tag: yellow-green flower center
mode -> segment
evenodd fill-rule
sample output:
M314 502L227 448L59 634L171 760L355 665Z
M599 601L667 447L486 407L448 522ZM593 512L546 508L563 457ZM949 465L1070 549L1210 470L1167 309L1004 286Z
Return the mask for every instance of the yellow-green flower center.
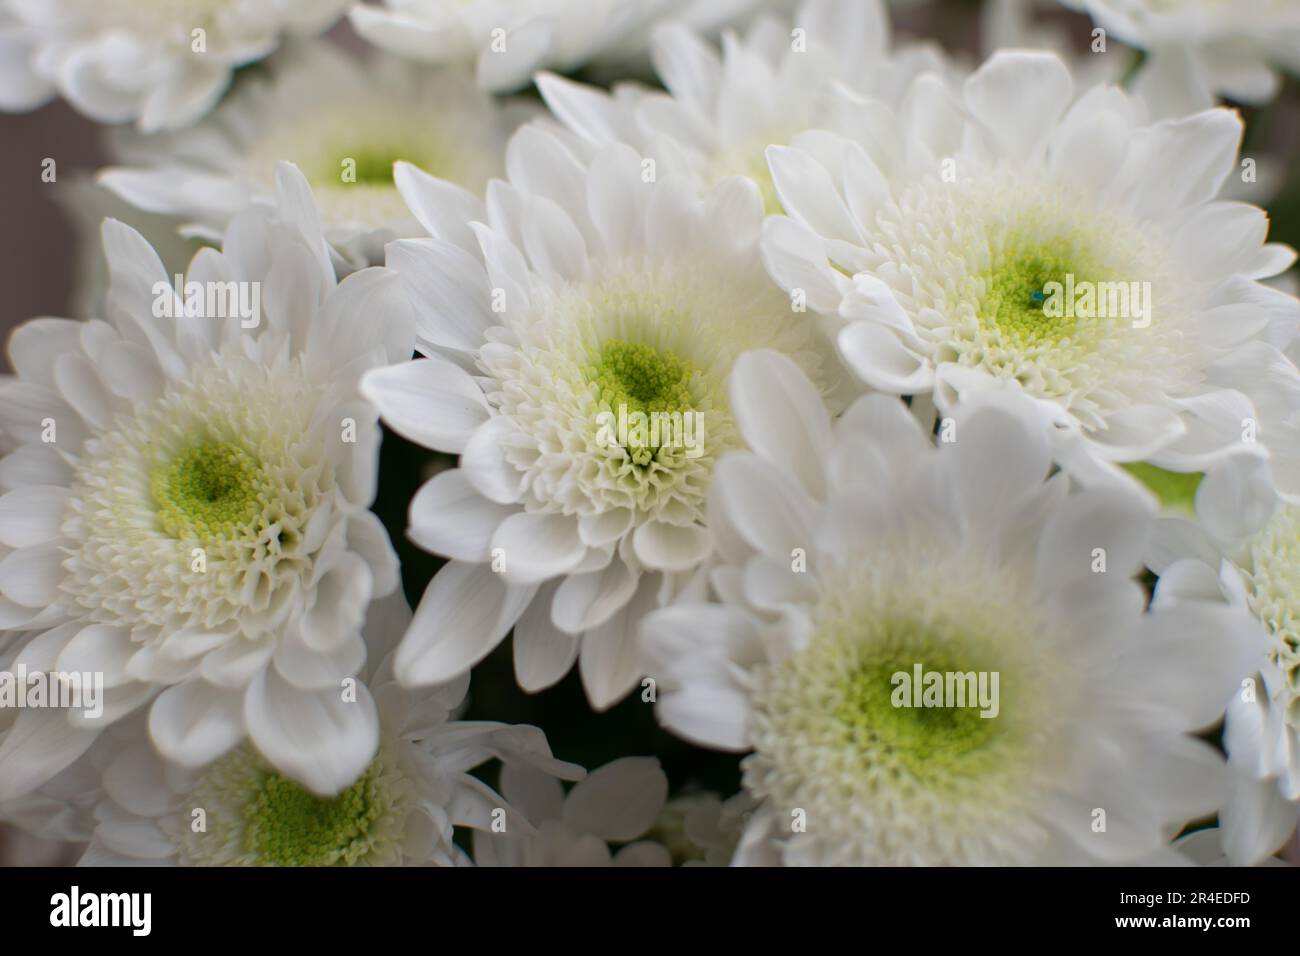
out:
M412 89L394 99L391 88L393 78L376 80L378 87L353 90L352 95L306 110L267 130L251 150L247 165L251 175L266 177L279 159L291 160L304 171L322 207L326 222L359 222L373 225L409 215L394 186L394 163L403 160L434 176L477 192L494 172L490 123L482 125L480 116L464 104L465 92L459 84L423 88L420 97ZM434 100L433 112L425 116L411 105L422 98ZM295 83L310 77L295 77ZM467 111L475 117L467 122Z
M1006 337L1023 347L1039 344L1055 344L1076 337L1085 318L1073 314L1073 308L1066 308L1065 288L1070 275L1075 286L1082 282L1094 282L1093 268L1078 250L1065 246L1061 248L1013 245L997 257L993 265L983 276L985 293L980 304L981 321L995 327ZM1058 283L1061 287L1054 300L1051 283Z
M335 149L330 160L322 164L315 180L317 185L346 188L352 185L379 187L394 187L394 164L399 161L407 161L434 175L446 178L459 173L450 157L428 142L408 142L370 146L358 146L355 150L342 146Z
M746 791L775 810L777 824L796 835L804 831L827 859L856 864L940 863L1017 856L1024 841L1041 839L1026 814L1051 778L1067 715L1078 691L1073 678L1041 635L1048 624L1043 610L1027 593L1028 567L987 567L983 548L955 554L949 541L931 541L916 527L897 539L875 537L847 564L822 568L818 600L808 607L811 633L791 652L754 668L748 734L754 751L741 762Z
M235 443L228 441L203 441L189 447L150 475L150 483L160 525L172 537L205 540L231 537L255 518L260 511L259 488L260 465L255 459Z
M648 345L617 340L607 341L591 373L591 379L598 389L602 401L616 409L622 403L630 410L648 413L655 411L687 411L692 403L690 384L696 370L692 363L671 353L661 353Z
M834 716L848 732L855 748L862 752L884 753L914 774L923 775L934 761L977 763L984 748L994 740L1001 727L996 716L981 717L978 673L940 656L922 661L910 657L885 655L881 658L862 660L841 688ZM946 679L948 674L961 675L963 693L970 690L970 697L960 706L947 699L938 706L914 706L914 696L924 695L925 674L936 674L955 687L958 681ZM916 663L923 665L921 686L913 690ZM900 682L895 675L906 675L907 683ZM989 688L989 674L985 671L985 689Z
M863 788L862 794L926 793L937 799L967 799L981 793L1000 792L1007 781L1032 764L1050 730L1050 696L1042 677L1045 664L1026 637L1038 625L1033 612L999 605L986 595L958 593L960 608L908 607L914 598L882 593L867 599L845 601L819 624L805 647L760 675L755 692L754 738L760 761L779 769L783 789L800 781L786 797L791 806L804 806L832 766L845 784Z
M393 165L406 157L393 150L373 150L360 152L355 158L355 181L359 184L389 186L393 185Z
M292 129L271 139L268 145L288 152L290 158L298 156L314 188L344 190L355 189L394 190L394 164L399 161L409 162L431 175L454 182L470 182L475 172L466 166L468 153L430 126L410 129L409 118L392 116L364 102L345 102L330 115L311 117L305 121L301 133L294 134Z
M843 659L835 666L841 676L829 684L831 713L845 747L875 765L935 783L952 782L994 769L1001 747L995 746L1014 722L1000 717L1001 701L983 717L980 699L981 674L985 692L1001 694L1001 672L993 683L992 655L978 651L978 642L959 640L960 654L956 654L946 628L932 630L930 624L901 617L872 621L872 641L845 640L843 635L827 635L820 643L823 648L835 645ZM927 680L940 682L941 694L962 684L963 701L943 695L937 700L925 694ZM918 664L921 680L916 682Z
M374 766L355 783L333 799L318 797L295 782L278 774L267 774L254 798L244 807L246 850L264 866L353 866L370 854L373 842L372 830L386 808L377 787Z
M612 339L604 343L585 374L596 393L599 410L617 418L639 414L671 416L690 412L694 403L692 385L699 371L693 363L671 352L659 351L648 344ZM646 465L658 448L648 446L629 448L635 464Z

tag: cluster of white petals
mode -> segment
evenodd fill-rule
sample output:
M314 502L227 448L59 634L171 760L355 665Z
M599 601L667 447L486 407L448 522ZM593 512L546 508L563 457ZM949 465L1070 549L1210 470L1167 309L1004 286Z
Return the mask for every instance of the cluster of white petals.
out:
M350 0L5 0L0 6L0 109L21 110L39 106L57 92L94 121L113 124L133 121L145 132L186 127L212 109L229 86L233 70L271 54L286 36L315 36L341 17Z
M88 719L79 710L4 709L0 735L0 800L20 796L76 760L109 724L148 704L152 741L165 756L190 766L205 763L250 736L279 768L322 793L338 790L372 758L377 736L377 715L365 694L359 706L342 706L338 688L367 658L360 628L368 602L398 587L398 563L383 527L368 508L377 491L378 414L357 393L362 373L409 354L414 340L408 307L391 275L371 269L337 282L310 191L295 166L277 167L274 211L249 210L232 220L221 251L209 248L194 256L178 289L143 236L118 221L106 221L102 232L111 281L103 320L36 319L15 331L8 352L17 373L0 387L0 426L15 445L0 464L0 627L19 634L4 647L5 669L102 674L105 713ZM301 724L317 726L310 751L292 736Z
M1300 821L1300 304L1288 128L1300 58L1297 0L319 0L0 0L0 112L71 105L0 123L75 233L65 318L31 317L9 333L0 393L0 859L62 853L86 866L459 867L1285 865ZM49 132L114 126L86 163ZM39 281L15 267L7 288Z

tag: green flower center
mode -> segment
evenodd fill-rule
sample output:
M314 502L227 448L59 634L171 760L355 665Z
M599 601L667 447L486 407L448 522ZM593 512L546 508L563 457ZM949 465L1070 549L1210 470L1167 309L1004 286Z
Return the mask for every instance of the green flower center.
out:
M318 797L295 782L278 774L267 774L253 799L244 807L246 850L262 864L288 867L354 865L365 858L373 848L372 832L386 805L378 792L374 766L355 783L333 799Z
M1140 481L1155 495L1166 509L1190 515L1195 514L1195 496L1204 474L1200 472L1179 473L1165 470L1143 462L1122 464L1122 467Z
M978 752L996 738L1001 726L995 716L981 717L978 674L945 660L897 659L863 661L844 683L834 717L845 726L859 750L887 753L916 774L935 761L956 761ZM925 675L935 673L946 679L948 674L963 675L962 691L965 696L960 707L946 698L937 706L914 706L914 700L925 693ZM921 687L915 688L915 663L923 665ZM895 679L900 673L907 676L906 683ZM985 674L985 688L991 687Z
M954 800L995 789L1032 764L1050 727L1052 702L1043 680L1045 663L1023 638L1037 624L1033 612L998 605L986 595L956 592L960 610L907 608L913 598L879 596L861 604L851 600L823 619L805 648L761 676L755 694L755 748L792 780L821 780L833 766L838 779L869 792L927 793ZM787 794L792 807L811 795Z
M391 148L369 148L342 155L355 161L355 184L389 187L394 186L393 167L396 162L404 160L420 163L428 168L428 161L435 157L422 157L419 150ZM343 169L342 158L336 168L336 173ZM350 184L346 180L342 180L345 186Z
M648 417L680 415L690 412L694 403L692 383L699 372L694 364L670 352L661 352L646 344L613 339L606 341L587 372L587 379L595 389L600 410L615 416L641 414ZM645 466L654 456L657 447L639 446L629 449L636 464Z
M901 540L862 550L857 565L830 571L819 583L822 593L812 609L813 631L801 649L755 669L749 732L754 751L741 762L746 791L785 813L804 811L807 831L831 856L859 862L943 861L975 859L1008 833L1031 832L1024 810L1041 790L1044 766L1052 765L1076 689L1055 654L1037 638L1046 624L1039 606L1022 600L1024 569L980 569L974 551L944 558L947 542L933 541L909 558Z
M191 446L152 473L150 482L159 521L163 529L174 538L197 538L201 540L231 536L254 519L260 510L259 489L260 467L258 462L235 443L227 441L206 441Z
M319 166L319 172L313 181L316 185L346 189L353 186L366 186L378 188L394 188L394 164L399 161L409 162L440 178L456 180L462 173L449 150L434 142L431 137L418 138L399 136L386 143L378 141L384 134L376 131L371 138L377 141L372 145L350 147L346 139L339 145L325 151L330 158Z
M1093 269L1077 249L1067 248L1058 251L1048 247L1013 248L996 258L993 267L982 275L985 291L980 304L981 319L985 324L994 326L1005 336L1021 345L1056 344L1077 336L1081 319L1066 307L1064 288L1067 284L1067 277L1072 275L1074 284L1092 280ZM1054 300L1048 283L1059 283L1062 289ZM1060 309L1051 309L1052 304L1060 304ZM1081 259L1086 265L1080 269Z
M958 640L963 655L954 655L951 629L901 617L872 621L873 641L833 641L843 655L841 677L831 684L832 714L852 750L876 763L923 780L972 776L994 768L999 749L994 746L1008 731L1008 721L1000 715L1001 677L993 684L993 669L982 662L992 656L981 652L978 641ZM991 702L988 717L981 716L980 684ZM927 682L940 681L937 701L927 691ZM918 663L921 667L920 687L916 681Z
M696 370L693 364L671 353L663 354L648 345L611 339L605 345L591 373L591 379L600 392L601 401L616 408L621 404L626 405L629 411L651 412L656 411L688 411L692 402L690 384Z
M357 183L384 186L393 186L393 164L405 157L393 152L374 151L376 152L364 152L354 158L356 162L355 174Z

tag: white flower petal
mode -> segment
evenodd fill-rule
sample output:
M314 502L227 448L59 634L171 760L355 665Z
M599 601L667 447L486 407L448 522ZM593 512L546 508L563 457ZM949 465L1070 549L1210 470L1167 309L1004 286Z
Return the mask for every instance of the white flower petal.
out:
M31 485L12 490L0 497L0 543L12 548L24 548L56 540L59 536L59 531L69 494L66 488L49 485Z
M244 736L243 694L238 691L220 688L201 680L191 680L168 688L154 701L149 714L149 735L162 756L183 766L197 768L213 761L236 745Z
M393 668L403 686L413 687L446 682L466 672L498 645L534 597L537 588L511 586L487 564L467 564L452 560L434 576L419 605L407 634L397 652Z
M460 464L462 473L477 492L492 501L501 504L512 504L518 501L525 475L509 461L506 454L506 443L517 440L517 430L513 422L504 416L497 415L490 418L472 434L463 447Z
M100 674L106 687L118 686L130 680L125 670L127 663L139 647L131 640L129 629L99 624L91 624L80 629L62 650L55 666L56 670L71 673L83 673L87 672Z
M1029 158L1044 147L1046 139L1072 99L1073 85L1069 72L1058 57L1050 53L1002 50L997 52L966 81L964 95L971 112L990 130L1005 154ZM1009 103L1016 103L1016 109L1007 109Z
M1123 490L1099 487L1087 490L1071 497L1049 518L1038 544L1036 579L1038 587L1050 593L1073 581L1095 573L1093 567L1105 567L1104 573L1129 577L1140 567L1150 533L1151 508L1144 500Z
M416 329L422 338L441 347L471 351L483 345L486 330L496 324L489 302L490 292L481 263L462 248L446 240L433 238L397 240L387 246L387 268L397 272L408 291L414 311Z
M493 535L492 546L505 563L505 575L512 584L534 584L568 572L580 563L587 550L578 533L577 522L573 517L557 514L539 514L516 512L504 520Z
M28 709L22 709L0 740L0 765L6 768L5 774L0 774L0 804L15 800L40 786L78 759L90 746L103 727L79 728L71 726L64 711L53 709Z
M795 219L819 235L829 239L850 242L860 241L861 237L852 217L825 168L806 152L791 147L769 146L766 153L774 183L784 209Z
M393 178L394 184L414 216L432 237L445 239L464 249L473 249L474 241L467 224L482 221L486 218L486 210L483 200L456 184L432 176L408 162L399 161L394 164Z
M747 727L751 711L747 696L735 688L702 682L692 682L688 687L661 696L656 713L661 723L683 739L704 747L731 752L743 752L751 748Z
M839 350L846 364L863 382L878 390L897 395L907 395L927 391L934 386L934 369L922 355L910 349L901 342L897 334L889 329L871 322L855 322L843 328L837 339Z
M809 548L813 537L814 501L796 480L755 456L739 453L726 456L716 468L710 499L710 511L716 506L739 536L752 547L775 559L789 559L793 548Z
M271 667L255 676L244 697L243 718L255 747L280 771L321 796L333 796L352 784L371 762L379 745L379 726L374 702L364 684L355 685L355 699L346 699L340 689L303 692L284 681Z
M480 389L466 372L442 359L430 358L372 370L361 381L361 392L380 409L386 423L405 438L428 447L453 452L461 452L476 430L489 419L489 409Z
M580 635L563 631L552 622L552 604L559 584L552 582L542 587L516 624L514 630L514 669L517 682L524 691L532 693L548 688L558 682L570 669L577 656Z
M683 526L656 521L649 521L638 527L632 539L637 558L649 568L662 571L686 571L696 566L707 557L712 546L707 529L697 525Z
M515 512L514 508L492 502L477 492L469 482L461 469L450 469L438 474L420 488L410 504L408 537L425 550L465 562L483 562L489 559L492 536L503 521Z
M575 784L564 803L563 819L573 832L593 834L608 842L627 843L643 835L654 825L667 797L668 780L655 757L626 757L611 762L589 773L585 779Z
M525 207L522 230L524 248L534 269L541 275L555 280L580 281L588 277L588 249L581 233L570 216L553 201L541 197L530 199Z
M597 711L606 710L626 695L636 684L642 673L639 646L639 628L643 616L657 605L658 574L647 574L642 577L636 593L617 613L604 623L586 633L583 638L579 658L579 670L589 703Z
M52 604L59 598L60 585L64 577L62 565L65 555L63 548L54 542L25 548L11 552L0 561L0 591L10 600L27 607L42 608Z
M1297 828L1297 804L1282 798L1273 779L1255 779L1246 774L1230 770L1228 777L1229 787L1227 800L1221 811L1221 829L1224 851L1232 863L1239 866L1256 865L1279 850Z
M744 354L736 362L730 381L730 395L736 421L749 447L771 463L788 468L812 495L820 497L826 488L823 467L831 446L831 428L825 407L815 388L794 362L785 355L767 349Z
M569 574L558 585L553 604L548 605L552 621L561 630L575 635L602 624L627 603L635 592L639 576L625 561L616 558L600 570Z

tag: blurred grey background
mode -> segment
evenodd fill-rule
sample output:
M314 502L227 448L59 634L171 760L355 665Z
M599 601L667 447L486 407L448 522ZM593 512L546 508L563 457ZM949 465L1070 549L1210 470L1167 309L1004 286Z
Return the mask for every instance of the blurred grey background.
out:
M78 173L86 177L108 162L100 128L58 100L34 112L16 115L0 115L0 247L0 336L5 337L19 323L37 315L65 316L76 271L73 229L55 197L67 194ZM43 162L53 158L56 182L42 182ZM3 370L10 370L6 354Z

